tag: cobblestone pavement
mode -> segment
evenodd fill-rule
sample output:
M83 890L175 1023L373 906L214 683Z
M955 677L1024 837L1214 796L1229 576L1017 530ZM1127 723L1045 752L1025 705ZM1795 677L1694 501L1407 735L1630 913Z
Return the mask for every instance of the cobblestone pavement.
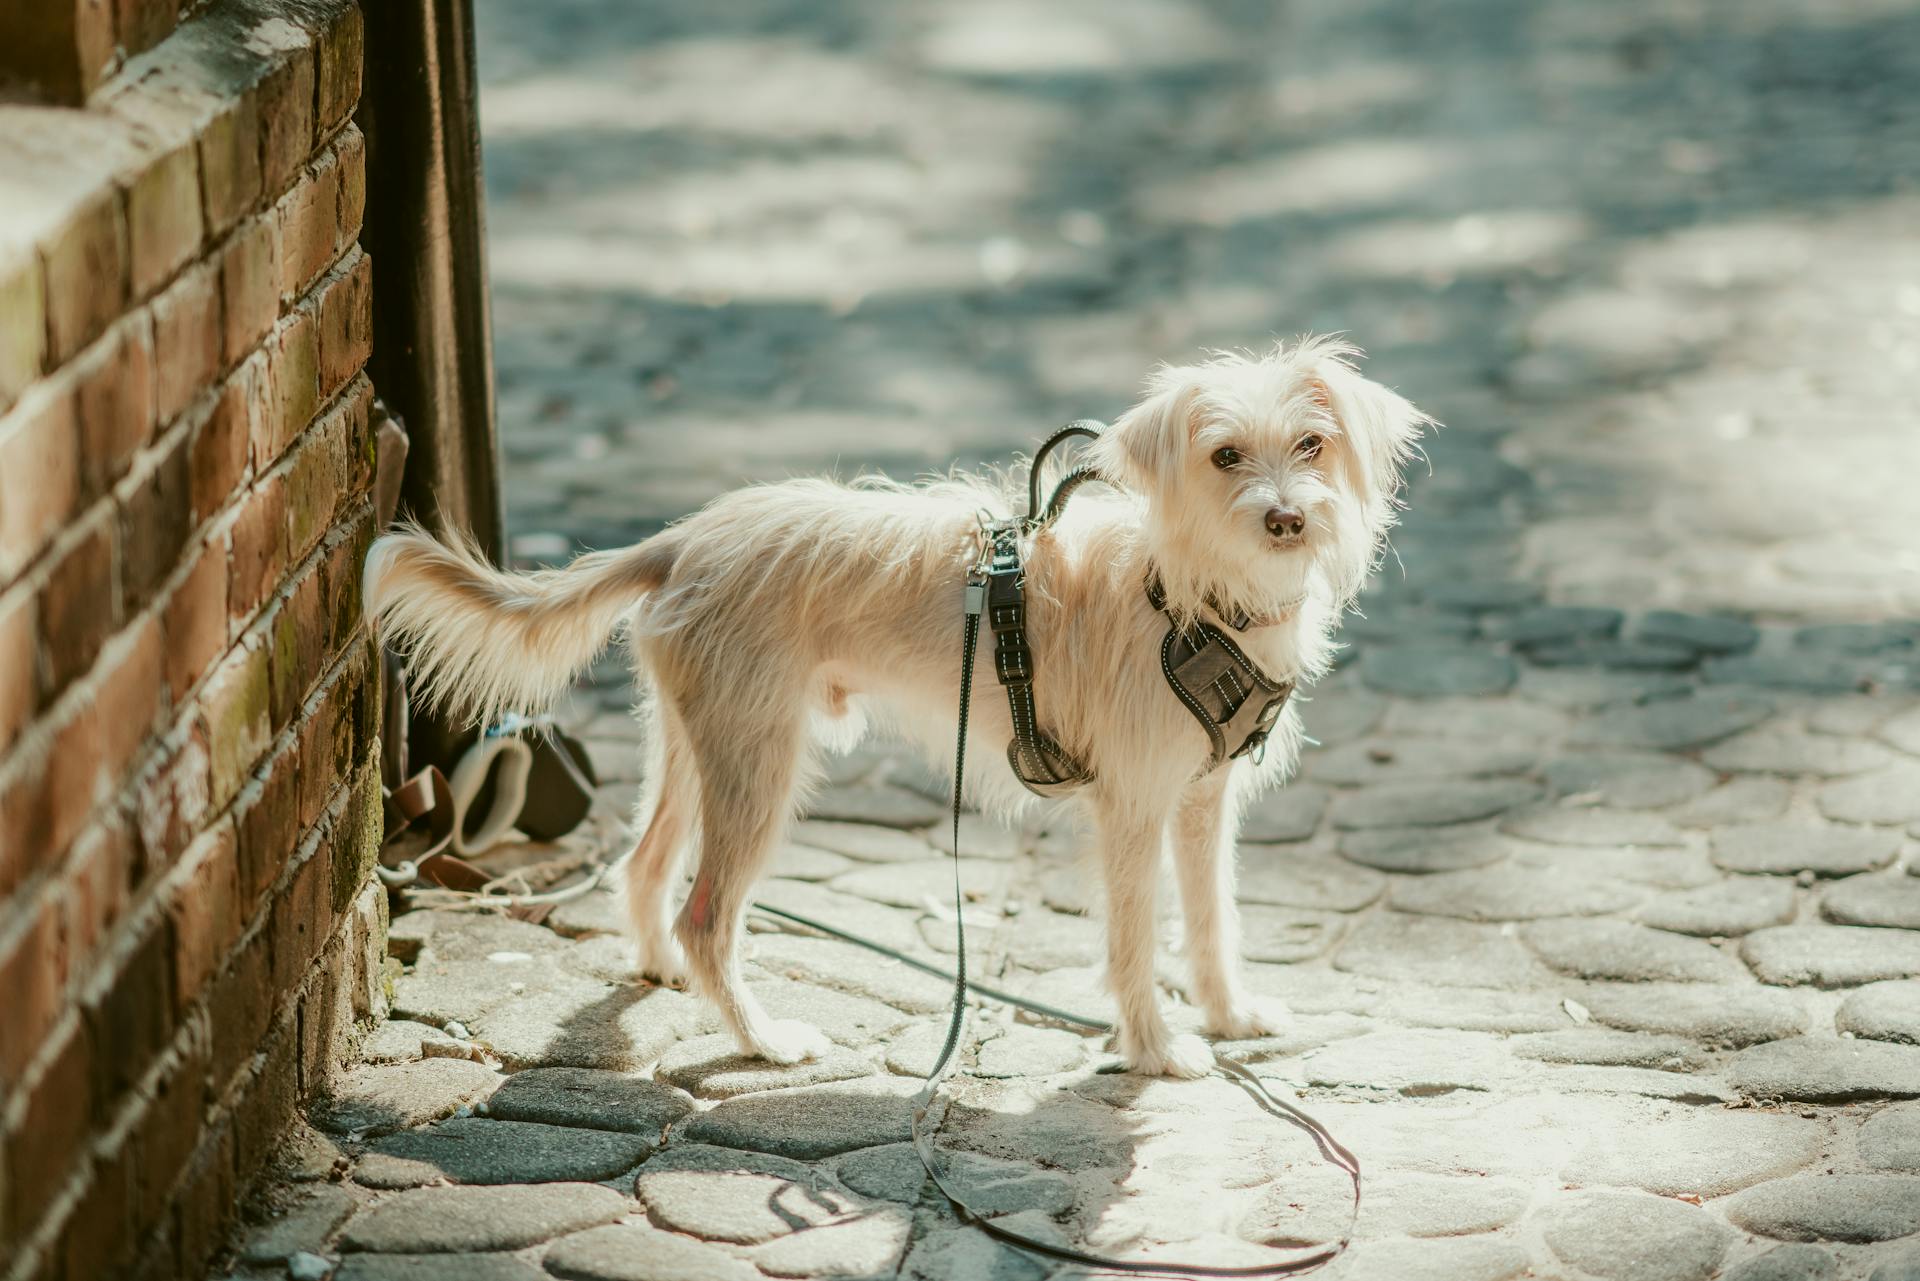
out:
M1356 1247L1325 1274L1368 1281L1902 1279L1920 1277L1920 648L1914 385L1920 334L1920 9L1894 0L1463 3L741 4L702 7L480 3L503 431L516 555L536 562L642 535L742 480L834 468L910 472L1007 455L1072 415L1114 413L1156 359L1303 330L1347 329L1375 354L1370 369L1442 419L1389 570L1347 629L1352 660L1311 694L1302 778L1258 807L1241 850L1250 973L1299 1014L1288 1035L1233 1047L1358 1151L1368 1176ZM734 1060L698 1002L632 983L611 897L595 894L536 924L424 911L395 919L395 1016L299 1144L236 1273L280 1276L295 1250L338 1261L340 1278L1036 1277L1050 1271L955 1223L906 1147L906 1099L939 1043L943 985L835 942L756 926L751 973L770 1010L821 1024L836 1053L792 1070ZM1265 1122L1231 1086L1101 1075L1098 1042L984 1007L942 1140L959 1179L999 1214L1092 1248L1235 1263L1339 1233L1345 1190L1298 1132ZM937 961L950 950L939 781L875 748L841 761L763 896ZM962 837L982 975L1056 1003L1101 1014L1095 893L1060 832L975 826ZM638 769L623 677L606 668L571 709L621 807Z

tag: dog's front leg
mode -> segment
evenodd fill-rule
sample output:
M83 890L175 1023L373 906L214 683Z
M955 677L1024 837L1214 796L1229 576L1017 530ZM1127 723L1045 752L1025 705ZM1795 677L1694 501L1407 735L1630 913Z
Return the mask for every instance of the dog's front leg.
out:
M1235 892L1235 864L1240 809L1234 793L1242 767L1228 765L1188 785L1176 814L1174 860L1182 898L1193 1000L1205 1011L1207 1031L1231 1039L1268 1035L1282 1030L1291 1019L1287 1006L1276 999L1249 997L1238 978L1240 924Z
M1166 815L1140 811L1133 799L1107 795L1099 801L1096 817L1097 835L1101 844L1108 899L1108 980L1118 1005L1117 1049L1133 1070L1146 1074L1193 1078L1207 1074L1211 1066L1211 1050L1194 1035L1172 1036L1160 1009L1154 973L1156 883L1165 846Z

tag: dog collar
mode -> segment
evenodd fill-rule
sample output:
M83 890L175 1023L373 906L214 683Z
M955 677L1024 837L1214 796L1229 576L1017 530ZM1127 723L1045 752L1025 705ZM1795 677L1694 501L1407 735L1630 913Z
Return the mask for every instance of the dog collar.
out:
M1303 593L1281 607L1266 614L1256 615L1244 609L1227 609L1211 594L1204 600L1205 605L1231 630L1242 633L1288 622L1305 602L1307 594ZM1157 611L1166 611L1166 595L1157 572L1149 572L1145 585L1149 601Z

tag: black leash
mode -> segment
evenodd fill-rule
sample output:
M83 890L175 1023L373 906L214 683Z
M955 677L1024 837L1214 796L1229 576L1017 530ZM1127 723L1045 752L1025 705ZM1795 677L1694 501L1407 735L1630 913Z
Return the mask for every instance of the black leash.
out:
M966 586L952 813L956 965L950 976L954 984L947 1036L939 1056L914 1101L911 1138L929 1177L961 1218L999 1240L1027 1252L1104 1271L1161 1276L1214 1277L1270 1277L1298 1275L1322 1267L1344 1251L1352 1238L1360 1207L1361 1180L1359 1160L1318 1121L1299 1107L1275 1097L1253 1072L1240 1063L1215 1054L1214 1071L1248 1091L1259 1106L1310 1134L1323 1159L1343 1170L1350 1178L1354 1195L1347 1225L1338 1241L1265 1264L1230 1266L1120 1260L1060 1246L1019 1233L975 1211L942 1177L935 1157L929 1111L941 1082L951 1073L965 1025L968 993L963 896L959 872L959 836L970 699L981 616L988 602L988 585L982 568L975 568ZM1037 522L1039 469L1048 450L1071 436L1097 436L1097 429L1083 420L1055 433L1036 454L1029 480L1029 509L1023 528L1028 531L1056 517L1070 491L1094 476L1091 468L1081 468L1065 477ZM1112 1025L990 989L976 988L981 994L1093 1032L1111 1032ZM944 971L883 946L782 910L760 909L895 958L926 972L944 975Z

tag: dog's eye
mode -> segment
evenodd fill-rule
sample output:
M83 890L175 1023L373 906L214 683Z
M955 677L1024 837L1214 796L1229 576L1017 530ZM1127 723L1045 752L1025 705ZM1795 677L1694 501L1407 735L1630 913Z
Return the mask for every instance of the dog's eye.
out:
M1323 441L1322 437L1316 434L1307 434L1298 441L1295 447L1296 455L1303 458L1312 458L1316 456L1322 447Z
M1212 452L1211 461L1216 467L1223 470L1230 469L1238 465L1242 460L1242 456L1238 450L1230 447L1224 447Z

